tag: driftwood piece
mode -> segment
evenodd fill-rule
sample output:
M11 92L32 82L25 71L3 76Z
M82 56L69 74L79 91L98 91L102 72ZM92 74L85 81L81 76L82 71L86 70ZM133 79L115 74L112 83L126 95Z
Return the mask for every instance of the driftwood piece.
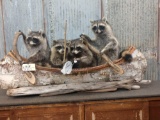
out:
M60 84L77 83L96 82L105 82L110 81L121 80L132 79L136 81L137 82L141 82L139 81L143 80L143 75L145 70L147 66L147 63L145 58L143 54L137 50L136 50L132 53L133 59L134 60L130 63L124 63L120 65L119 66L124 70L124 74L120 75L121 74L115 74L115 73L112 68L108 67L91 73L78 74L74 75L64 75L61 73L46 71L42 70L38 70L32 73L34 74L36 78L36 82L34 86L39 86L47 85ZM8 54L4 59L0 61L0 88L6 89L10 88L25 87L29 86L33 86L30 82L28 82L24 76L25 72L23 72L21 67L17 61L12 57Z
M118 88L122 88L131 90L134 83L134 80L122 80L124 81L112 82L99 82L83 83L74 83L64 84L56 85L40 86L28 87L24 87L13 89L11 89L7 90L7 95L10 96L16 96L33 95L38 95L45 96L54 95L70 93L80 91L86 91L101 90L103 89L111 91L116 90Z

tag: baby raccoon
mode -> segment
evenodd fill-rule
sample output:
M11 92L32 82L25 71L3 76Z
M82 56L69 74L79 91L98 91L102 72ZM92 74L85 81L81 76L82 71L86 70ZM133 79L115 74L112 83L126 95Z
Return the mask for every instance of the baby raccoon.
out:
M82 68L95 66L97 65L96 63L96 59L95 61L94 55L84 43L83 45L83 42L79 39L75 39L71 41L71 52L73 60L73 61L77 61L77 63L74 63L73 68Z
M119 47L119 43L114 35L112 31L112 29L110 25L106 20L104 17L103 19L99 20L91 21L91 25L93 33L94 33L96 38L92 40L86 35L81 34L86 37L87 37L89 43L94 46L99 50L100 50L101 54L105 54L112 60L114 60L118 58ZM99 60L100 64L102 63Z
M50 55L50 49L47 38L44 32L40 31L30 31L27 36L27 37L23 34L25 33L22 33L24 41L26 47L29 52L30 56L27 61L28 64L28 62L31 63L35 63L39 65L46 66L48 63Z
M51 48L50 62L52 63L52 67L57 67L61 68L63 66L64 62L65 62L69 59L70 47L69 48L70 44L70 41L67 41L66 46L66 59L67 60L63 61L64 55L64 48L65 50L64 45L64 40L62 39L58 40L54 40Z

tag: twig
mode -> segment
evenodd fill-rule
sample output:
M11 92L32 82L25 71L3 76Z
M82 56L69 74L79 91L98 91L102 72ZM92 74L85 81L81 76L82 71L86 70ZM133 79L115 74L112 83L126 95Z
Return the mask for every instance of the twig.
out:
M100 0L101 4L101 20L104 16L104 7L103 0Z
M65 21L65 25L64 38L64 51L63 64L65 62L66 54L66 38L67 26L67 20Z

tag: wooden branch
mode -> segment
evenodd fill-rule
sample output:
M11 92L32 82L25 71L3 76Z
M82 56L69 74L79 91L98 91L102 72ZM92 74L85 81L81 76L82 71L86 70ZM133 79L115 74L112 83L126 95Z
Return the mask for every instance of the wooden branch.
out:
M99 82L83 83L75 83L65 84L55 85L41 86L25 87L18 88L14 89L11 89L7 90L7 95L10 96L19 96L32 95L36 95L47 96L52 95L63 94L75 92L80 91L87 91L103 89L113 89L111 90L118 88L120 88L131 89L127 87L126 88L125 84L133 84L134 80L122 80L124 81L108 82ZM123 86L124 84L124 88Z
M20 64L21 64L22 60L19 54L17 47L17 42L20 35L22 35L22 33L20 32L16 32L14 37L13 44L13 50Z
M101 55L104 60L112 67L115 72L119 74L123 74L124 73L123 69L119 66L115 64L111 61L107 55L99 53L101 52L93 46L87 41L86 37L83 36L83 35L79 36L81 37L84 43L88 46L90 50L98 55Z
M65 62L66 54L66 38L67 26L67 21L66 19L65 25L64 38L64 51L63 64Z

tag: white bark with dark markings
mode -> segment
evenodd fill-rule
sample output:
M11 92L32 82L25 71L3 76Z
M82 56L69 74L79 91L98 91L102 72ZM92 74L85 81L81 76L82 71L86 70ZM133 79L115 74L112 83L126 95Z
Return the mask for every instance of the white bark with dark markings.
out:
M127 82L124 80L130 80L134 81L134 85L142 81L143 79L144 72L147 66L147 63L145 58L142 53L137 50L136 50L132 53L133 57L133 61L130 63L124 63L119 66L124 70L124 74L120 75L115 73L112 68L109 67L93 73L88 73L73 75L64 75L61 73L55 73L47 71L37 70L34 74L36 78L36 82L34 86L26 80L24 76L24 72L23 72L21 67L17 61L16 61L11 57L7 55L4 60L3 59L0 63L0 87L3 89L10 89L7 93L14 96L21 95L42 94L47 94L51 95L68 93L76 91L91 91L100 90L104 89L104 91L116 90L118 88L124 88L129 89L131 88L136 89L136 87L133 87L132 84L128 83L124 85L123 84L119 85L116 85L120 82ZM27 90L31 90L30 94ZM13 91L18 91L14 93ZM49 89L50 87L51 91ZM16 88L18 89L13 89ZM46 89L41 89L44 88Z

